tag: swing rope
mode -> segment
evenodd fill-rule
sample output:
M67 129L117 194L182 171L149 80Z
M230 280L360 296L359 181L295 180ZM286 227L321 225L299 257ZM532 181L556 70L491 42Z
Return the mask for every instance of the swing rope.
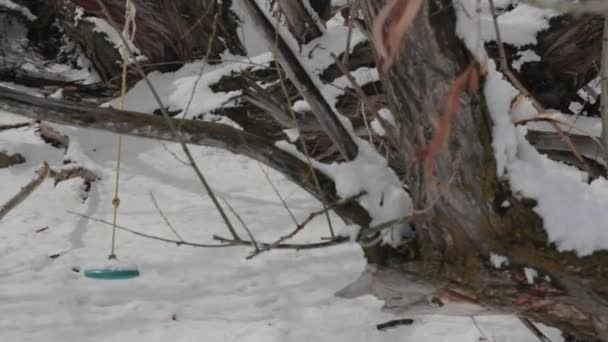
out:
M117 145L117 157L115 173L115 187L114 196L112 200L113 211L111 249L109 259L116 259L115 251L116 247L116 236L118 211L120 204L119 190L120 170L122 155L122 135L119 135ZM132 0L126 0L125 5L125 22L122 34L128 37L127 41L134 42L136 25L135 22L135 7L132 2ZM123 61L122 66L121 91L120 104L120 110L125 110L125 103L127 83L127 70L129 62L127 52L125 47L120 48Z

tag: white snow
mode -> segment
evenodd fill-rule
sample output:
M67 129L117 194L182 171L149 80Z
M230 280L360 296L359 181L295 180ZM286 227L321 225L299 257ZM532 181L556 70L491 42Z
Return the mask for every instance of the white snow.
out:
M49 98L58 99L63 99L63 88L60 88L55 91L55 92L50 95L49 94Z
M209 87L224 77L254 65L266 65L273 60L271 53L267 53L250 59L244 59L216 66L207 64L203 62L194 62L185 65L177 71L167 73L153 72L148 74L149 79L154 85L165 106L169 111L178 110L184 111L188 109L186 118L192 118L221 107L229 106L242 92L238 91L220 92L214 93ZM147 85L144 81L140 81L128 91L125 102L125 109L151 113L159 107ZM105 105L119 108L119 98ZM236 124L229 122L228 118L224 117L225 123ZM203 77L199 77L201 70L205 71ZM192 89L196 84L196 88L193 95ZM183 117L185 113L180 113L179 118Z
M596 117L591 117L572 115L567 115L560 113L551 113L547 113L549 117L554 119L561 124L560 125L564 131L579 135L588 135L594 137L601 137L601 119ZM537 131L555 132L555 130L550 123L541 121L536 122L530 122L526 125L529 129Z
M55 125L56 129L70 136L70 143L78 146L69 156L93 168L102 179L94 183L86 203L81 200L81 181L77 179L61 183L55 188L49 179L22 204L0 221L0 341L200 341L323 341L348 342L409 340L468 342L487 336L492 341L535 342L535 337L512 316L495 315L470 317L466 316L416 315L414 324L380 332L375 329L375 324L402 317L381 312L382 303L370 295L348 300L337 298L334 293L357 278L365 264L360 248L353 244L312 251L272 251L250 261L243 259L251 251L245 248L203 249L167 244L140 238L118 230L117 251L118 259L136 264L142 274L139 278L123 281L89 280L71 269L103 265L109 252L111 231L108 226L70 214L68 210L107 220L111 220L116 136L102 132ZM154 193L163 211L185 240L213 244L212 234L228 235L219 216L189 167L178 162L156 141L125 136L121 178L119 224L149 234L176 239L154 207L149 194ZM230 201L259 240L270 241L292 230L293 224L261 172L256 162L211 148L192 147L193 152L218 195ZM5 202L28 181L44 159L56 168L63 164L63 151L44 144L31 127L0 132L0 146L12 152L23 153L28 163L0 170L0 204ZM270 169L270 176L299 220L322 207L318 202ZM295 242L317 241L328 234L325 219L317 218L296 238ZM1 112L0 123L21 122L28 119ZM334 216L333 223L340 232L356 232L356 227L345 228ZM539 325L555 341L561 341L558 331ZM176 144L167 144L168 149L183 157ZM48 256L61 253L55 260Z
M125 50L123 41L120 36L122 33L118 31L109 23L105 20L101 18L91 16L80 19L80 20L89 22L94 25L93 31L101 33L105 35L105 39L113 45L121 55L124 60L129 59L128 54ZM140 50L128 39L127 40L130 49L139 61L143 61L146 57L142 55Z
M10 0L0 0L0 7L3 7L13 11L16 11L20 13L30 21L34 21L37 20L37 16L33 15L30 10L26 7L18 4Z
M357 200L369 213L372 220L371 225L377 225L407 216L411 212L412 206L411 199L393 170L389 168L386 159L381 156L368 144L361 140L355 140L360 152L353 161L328 164L323 164L316 161L311 161L315 167L327 174L334 180L337 194L343 199L366 193ZM412 237L413 233L407 222L394 225L382 231L382 242L395 246L399 245L404 238ZM283 141L279 141L275 145L280 148L295 155L305 162L306 158L293 145Z
M530 62L539 62L541 61L541 57L537 55L534 51L533 51L529 49L523 51L519 51L517 54L519 58L518 59L513 61L512 64L513 69L520 71L523 64Z
M529 268L524 268L524 272L527 282L532 285L538 275L538 273L535 269Z
M299 130L297 128L294 128L290 129L285 129L283 130L286 134L288 137L289 141L293 143L298 140L298 139L300 136Z
M518 47L537 43L536 35L540 31L549 27L549 20L560 13L547 9L541 9L521 3L517 3L514 9L504 12L498 16L498 24L503 42ZM490 13L489 5L487 1L480 1L482 15L480 19L481 31L481 36L484 41L492 41L496 40L496 36L492 17ZM476 19L476 8L477 0L460 0L463 5L458 11L466 11L469 20L473 21L475 30L470 32L471 35L476 35L475 40L478 33Z
M379 120L377 119L373 119L371 123L370 122L371 127L375 133L381 136L385 136L386 133Z
M578 91L579 96L586 102L593 104L599 99L599 95L601 92L601 80L599 76L589 82L586 87L582 88Z
M411 209L411 200L395 173L388 166L386 159L380 155L366 142L356 136L348 119L338 116L359 147L360 153L356 160L348 163L325 165L318 163L314 164L329 174L336 182L339 195L344 199L364 191L368 193L358 201L370 212L374 224L379 224L408 215ZM164 73L153 72L148 75L168 110L188 110L187 119L204 113L203 119L212 120L218 117L207 114L214 109L231 105L242 91L214 92L208 87L223 78L253 65L267 65L273 61L272 53L268 52L257 56L216 66L207 65L202 62L189 63L174 73ZM302 59L309 74L331 106L335 105L344 88L352 86L346 76L339 77L330 84L323 84L318 76L335 61L331 54L338 55L344 50L347 28L337 15L327 26L327 30L323 36L303 46L301 51L283 26L279 25L278 30L288 43L294 53L308 57ZM145 82L139 81L126 95L125 109L149 113L159 108ZM411 236L411 232L407 223L383 230L383 242L398 245L403 237ZM350 73L357 83L362 84L379 80L379 75L375 68L362 67ZM364 33L354 30L352 35L351 50L359 43L366 39ZM296 101L293 107L295 111L310 110L306 101ZM378 113L390 123L396 123L390 112L385 109ZM286 143L277 145L297 155L294 147ZM117 108L120 101L117 99L105 105ZM287 131L288 137L292 142L295 137L294 131ZM228 118L222 117L223 122L235 126ZM276 21L270 14L266 13L271 20ZM191 102L192 89L196 86ZM204 68L203 77L198 76ZM378 123L372 123L378 130Z
M497 167L498 176L509 178L511 189L519 196L536 199L538 204L533 210L542 217L544 227L547 232L549 242L554 242L560 251L573 250L580 256L588 255L596 251L608 248L608 231L603 224L608 221L608 211L604 209L608 200L608 181L600 178L587 185L587 176L581 172L551 160L537 152L525 139L526 127L515 127L512 122L514 117L521 118L526 112L528 116L534 112L528 100L524 100L521 105L512 112L510 108L511 102L519 93L497 70L495 62L489 59L487 67L488 71L484 91L494 124L493 133L493 145ZM457 31L472 52L477 49L476 34L477 27L475 22L465 14L475 8L475 0L460 0L463 6L457 6L458 19ZM539 10L533 10L537 19L534 24L537 32L544 27L543 20L538 18L550 16L551 12L540 14ZM509 25L509 31L517 31L517 27ZM483 56L479 56L480 60L484 60L485 52Z
M499 254L491 253L490 256L490 261L493 266L498 269L502 268L503 266L507 266L509 265L509 261L507 257Z
M334 7L341 7L346 6L351 2L348 0L331 0L331 5Z

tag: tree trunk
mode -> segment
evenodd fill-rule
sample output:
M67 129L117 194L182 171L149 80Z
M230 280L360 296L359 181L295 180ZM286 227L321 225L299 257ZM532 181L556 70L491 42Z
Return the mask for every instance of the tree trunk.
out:
M414 216L419 249L419 259L411 262L418 265L419 275L432 284L447 284L461 293L467 293L480 304L519 313L532 319L572 332L577 336L589 338L606 338L608 311L603 299L608 279L608 252L596 253L589 257L577 258L571 253L561 253L549 244L540 219L532 210L533 204L525 200L519 200L511 193L507 182L497 178L492 145L492 123L483 95L466 95L461 98L462 109L451 127L451 133L446 144L447 149L436 156L433 164L434 178L425 180L424 162L419 161L421 142L430 141L434 126L431 113L441 111L434 105L444 103L450 85L472 62L466 49L455 33L455 18L451 0L432 0L426 2L408 34L406 45L393 70L385 80L386 97L392 112L396 113L401 127L402 149L408 166L406 176L415 208L424 213ZM490 252L506 255L512 263L507 269L495 270L489 262ZM523 267L533 268L550 277L533 285L527 284ZM367 0L366 18L370 22L383 1ZM505 199L512 203L508 210L500 207ZM393 267L403 266L393 263Z

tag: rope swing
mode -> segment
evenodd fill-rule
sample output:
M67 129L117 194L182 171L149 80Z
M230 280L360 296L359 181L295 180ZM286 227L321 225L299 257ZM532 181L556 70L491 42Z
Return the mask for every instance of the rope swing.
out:
M120 205L119 189L120 179L120 169L122 157L122 136L118 134L116 167L115 172L115 181L114 196L112 200L113 211L112 230L111 244L110 253L108 257L108 264L103 267L87 269L83 272L86 277L97 279L124 279L133 278L139 276L139 270L134 266L124 265L118 262L116 255L116 236L118 212ZM126 0L125 7L125 23L122 33L130 43L134 41L136 28L135 19L136 9L131 0ZM127 83L127 69L130 62L126 48L123 46L120 50L123 59L122 69L120 107L121 111L125 109L125 103Z

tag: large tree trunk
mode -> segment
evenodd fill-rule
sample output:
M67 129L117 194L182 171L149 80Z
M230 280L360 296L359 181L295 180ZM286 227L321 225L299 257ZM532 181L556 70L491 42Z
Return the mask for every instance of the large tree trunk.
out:
M397 114L401 128L402 147L408 165L407 178L415 208L425 212L414 217L417 230L420 259L411 262L419 264L419 275L434 284L444 284L469 294L480 304L518 313L587 338L607 338L608 308L600 298L606 293L608 254L602 252L583 258L576 258L572 253L559 253L549 244L540 219L532 210L532 205L513 196L506 181L497 178L492 146L492 122L483 96L475 95L462 98L462 108L457 120L453 123L446 151L436 156L434 163L435 179L425 181L424 167L417 152L421 141L429 141L434 128L430 113L440 111L434 105L443 103L450 85L472 61L463 44L455 34L455 19L451 0L431 0L426 3L408 34L407 44L392 72L385 80L386 97L393 112ZM529 285L523 275L523 267L534 268L549 276L551 281L540 280L541 284ZM488 261L490 252L506 255L512 262L507 270L494 270ZM371 21L374 14L384 2L368 0L367 20ZM506 199L512 204L506 211L499 205ZM539 293L539 285L545 289Z

